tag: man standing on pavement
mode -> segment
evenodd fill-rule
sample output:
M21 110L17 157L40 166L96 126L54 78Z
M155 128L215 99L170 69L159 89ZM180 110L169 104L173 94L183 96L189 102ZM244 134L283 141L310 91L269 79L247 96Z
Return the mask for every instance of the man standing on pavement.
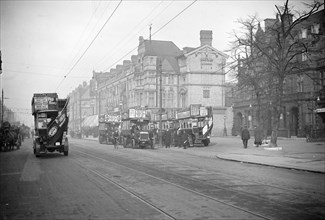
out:
M241 137L243 142L244 148L247 148L248 141L250 138L250 134L247 128L247 126L245 126L241 133Z
M187 146L189 142L188 141L188 135L184 129L181 134L181 143L184 149L187 149Z
M154 147L154 133L152 129L150 129L149 132L149 137L150 143L152 150Z
M255 126L254 135L255 140L254 143L256 147L260 147L258 146L262 145L262 131L260 127L261 126Z
M170 148L171 142L172 136L171 138L171 133L169 129L167 129L167 130L164 134L164 140L165 146L166 148Z
M113 134L113 141L114 149L118 149L118 144L119 134L117 129L116 129Z

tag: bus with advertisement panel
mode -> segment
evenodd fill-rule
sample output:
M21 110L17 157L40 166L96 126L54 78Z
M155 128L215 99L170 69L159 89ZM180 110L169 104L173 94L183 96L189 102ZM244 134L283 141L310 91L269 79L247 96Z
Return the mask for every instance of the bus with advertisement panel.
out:
M130 108L129 110L122 115L121 133L121 137L122 143L124 147L139 148L153 147L152 146L149 136L150 124L150 110L149 110L142 108Z
M201 144L205 146L209 146L211 133L213 126L213 115L211 106L191 105L189 109L178 111L176 114L176 119L177 125L179 130L185 131L187 133L190 145Z
M102 114L98 116L99 128L99 143L101 144L106 143L104 144L112 143L114 139L113 134L115 130L119 130L120 129L121 121L121 115L117 114Z

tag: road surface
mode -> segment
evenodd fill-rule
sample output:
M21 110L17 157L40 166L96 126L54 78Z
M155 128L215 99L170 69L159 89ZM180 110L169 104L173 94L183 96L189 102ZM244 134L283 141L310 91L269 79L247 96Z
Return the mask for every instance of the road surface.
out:
M19 150L0 153L1 219L124 219L257 219L325 219L325 210L324 174L320 174L220 160L216 158L187 154L185 149L125 149L121 147L117 150L111 145L102 145L95 141L74 139L70 139L70 149L69 156L57 153L51 153L37 158L33 155L31 139L26 139Z

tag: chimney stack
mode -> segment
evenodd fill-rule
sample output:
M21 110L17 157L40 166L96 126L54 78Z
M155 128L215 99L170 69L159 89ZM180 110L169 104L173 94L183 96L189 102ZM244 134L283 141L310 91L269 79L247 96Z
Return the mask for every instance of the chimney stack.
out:
M200 33L200 38L201 46L206 45L212 46L212 30L201 30Z

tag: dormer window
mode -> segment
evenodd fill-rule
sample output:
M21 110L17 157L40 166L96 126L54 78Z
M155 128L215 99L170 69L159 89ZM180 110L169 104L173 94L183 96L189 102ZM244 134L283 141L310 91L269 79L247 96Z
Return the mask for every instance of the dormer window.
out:
M307 29L306 28L302 28L301 31L301 38L303 39L307 38Z
M320 24L318 23L316 23L312 25L311 28L311 33L315 34L319 34L320 32Z
M302 55L302 61L307 61L308 57L306 52L304 52L300 55Z

